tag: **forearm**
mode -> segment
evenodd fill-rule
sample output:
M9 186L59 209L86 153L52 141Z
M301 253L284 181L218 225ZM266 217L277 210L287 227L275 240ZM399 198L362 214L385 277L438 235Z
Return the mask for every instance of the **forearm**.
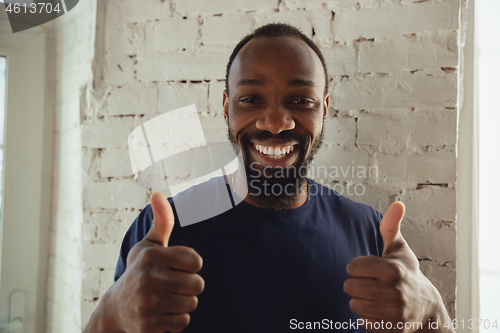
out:
M450 318L445 307L444 303L441 301L437 306L435 311L433 313L429 318L428 321L423 323L423 329L417 331L420 333L456 333L450 326Z
M113 318L111 309L112 307L112 303L111 299L112 295L112 288L110 288L103 296L100 303L97 308L92 315L83 333L126 333L119 328L115 319Z

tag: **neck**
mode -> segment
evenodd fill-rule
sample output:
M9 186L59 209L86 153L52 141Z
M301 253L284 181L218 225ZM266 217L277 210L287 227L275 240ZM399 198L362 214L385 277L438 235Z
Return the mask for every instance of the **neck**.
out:
M245 177L236 172L227 176L227 181L233 192L244 201L252 205L260 208L269 209L288 210L298 208L307 202L308 198L308 193L307 189L308 185L306 179L301 189L297 194L289 195L283 200L275 200L277 197L269 198L262 195L258 196L247 192L247 181ZM268 193L270 197L273 193ZM264 190L263 193L266 193Z

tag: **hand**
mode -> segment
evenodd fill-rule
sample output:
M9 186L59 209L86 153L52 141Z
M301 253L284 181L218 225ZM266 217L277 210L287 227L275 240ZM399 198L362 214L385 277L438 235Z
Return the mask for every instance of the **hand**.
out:
M365 329L370 332L414 332L420 329L427 330L429 318L433 321L439 316L441 329L447 317L446 310L437 290L419 269L419 262L404 239L400 231L400 224L404 214L405 208L402 202L394 202L387 210L380 224L380 230L384 243L383 257L367 256L354 258L346 267L349 278L344 284L344 291L352 298L349 304L351 311L359 315ZM404 327L405 323L409 323L410 327ZM403 327L398 327L398 323L402 323Z
M196 296L204 290L204 280L196 273L202 268L202 257L191 248L182 246L175 246L167 247L168 241L174 225L174 217L171 206L161 193L154 193L151 198L151 205L154 215L154 223L145 238L132 248L127 259L127 267L125 272L110 290L105 305L111 313L117 329L131 333L139 332L162 333L167 331L180 332L189 324L190 318L189 312L193 311L197 306L198 300Z

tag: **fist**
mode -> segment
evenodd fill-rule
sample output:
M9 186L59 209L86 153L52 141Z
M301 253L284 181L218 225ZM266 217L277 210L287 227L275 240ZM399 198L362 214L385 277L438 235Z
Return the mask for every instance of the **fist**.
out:
M204 290L204 280L197 273L202 267L202 258L194 249L183 246L177 246L167 247L169 238L174 226L174 216L170 205L165 197L160 193L154 193L150 200L154 215L154 222L146 237L132 248L127 259L127 269L113 287L112 302L115 313L115 320L120 329L129 333L144 332L149 333L180 332L191 322L189 313L197 307L198 301L196 296Z
M418 260L404 239L400 231L400 224L404 214L404 205L400 202L395 202L387 210L380 224L380 230L384 243L383 257L367 256L354 258L346 267L347 272L350 277L344 284L344 290L351 298L349 305L351 310L360 316L363 328L369 332L414 332L420 329L427 328L428 320L442 304L441 297L435 288L419 269Z

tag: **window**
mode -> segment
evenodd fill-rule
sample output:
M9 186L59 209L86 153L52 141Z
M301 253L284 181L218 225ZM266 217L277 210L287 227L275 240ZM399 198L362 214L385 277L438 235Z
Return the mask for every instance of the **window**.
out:
M500 216L496 210L498 204L500 181L498 170L500 163L500 133L498 129L500 125L500 108L498 100L498 81L500 77L500 46L498 42L500 34L500 0L478 0L476 4L477 49L476 49L478 69L479 143L479 245L480 319L493 321L498 318L497 324L500 326L500 265L500 242L498 238L500 234ZM492 331L483 325L480 332L487 332Z
M0 250L1 248L1 241L2 219L3 197L3 181L4 159L4 148L5 126L5 118L6 96L6 76L7 60L5 56L0 56Z

